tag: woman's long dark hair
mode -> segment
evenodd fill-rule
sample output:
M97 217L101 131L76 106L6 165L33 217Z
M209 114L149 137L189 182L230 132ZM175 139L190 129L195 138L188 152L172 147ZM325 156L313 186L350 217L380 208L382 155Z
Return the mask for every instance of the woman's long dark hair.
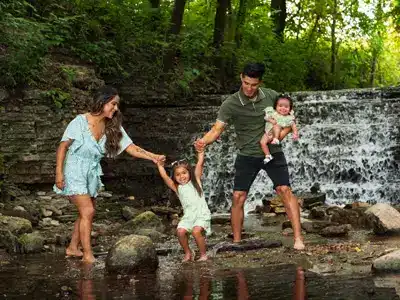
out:
M114 157L118 154L120 146L119 144L122 138L121 124L122 122L122 113L117 109L111 119L105 118L105 128L106 142L105 147L107 156ZM105 105L118 95L118 91L114 88L110 86L104 86L97 90L93 98L93 101L91 105L89 110L92 115L100 115L103 111Z
M176 186L180 185L179 184L175 179L175 171L178 167L182 167L186 168L189 173L190 179L190 180L198 193L199 196L201 197L203 193L202 189L199 184L195 176L194 171L191 165L185 160L180 160L182 161L179 161L172 166L172 179Z

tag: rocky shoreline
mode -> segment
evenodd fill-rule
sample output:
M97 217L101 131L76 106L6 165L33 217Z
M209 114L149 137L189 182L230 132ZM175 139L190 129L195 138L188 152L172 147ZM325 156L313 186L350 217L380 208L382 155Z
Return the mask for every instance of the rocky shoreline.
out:
M265 201L246 217L244 228L244 241L237 246L230 243L230 224L229 215L214 215L212 219L213 233L208 239L209 252L214 264L224 267L250 268L285 263L293 263L322 274L349 274L379 272L396 272L400 270L400 253L397 235L400 231L400 212L387 204L354 203L343 207L324 205L324 194L315 192L308 195L298 195L302 205L301 222L307 247L305 251L297 252L292 249L292 230L280 199L276 198ZM107 255L106 266L109 271L120 273L128 273L150 265L152 269L157 269L158 257L168 255L173 259L179 259L181 255L174 233L182 212L180 208L161 206L144 206L143 202L132 196L119 195L104 191L99 194L96 214L92 234L92 245L97 256ZM2 265L11 264L20 255L35 253L60 253L68 243L70 234L77 212L67 199L52 192L37 191L33 192L25 191L9 185L2 194L2 201L0 205L0 249ZM139 250L128 255L133 259L121 263L122 257L134 248ZM129 247L122 246L125 242Z

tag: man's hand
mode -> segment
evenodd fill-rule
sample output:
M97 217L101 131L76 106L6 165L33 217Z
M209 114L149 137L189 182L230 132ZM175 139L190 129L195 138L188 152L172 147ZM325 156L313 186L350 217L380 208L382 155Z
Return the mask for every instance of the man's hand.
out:
M277 121L273 118L268 118L265 120L273 125L276 125L277 123Z
M202 151L203 153L207 144L205 143L204 139L198 139L194 142L194 146L197 152L201 153Z

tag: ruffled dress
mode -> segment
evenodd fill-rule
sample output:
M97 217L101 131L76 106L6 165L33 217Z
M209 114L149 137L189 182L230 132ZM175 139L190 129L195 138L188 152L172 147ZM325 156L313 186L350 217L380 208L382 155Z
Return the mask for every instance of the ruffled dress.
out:
M270 118L274 118L277 122L277 124L281 126L283 128L292 126L295 121L295 118L293 110L286 116L284 116L278 113L273 107L270 106L265 108L265 117L266 119ZM270 122L266 122L265 127L265 131L267 134L271 130L273 126Z

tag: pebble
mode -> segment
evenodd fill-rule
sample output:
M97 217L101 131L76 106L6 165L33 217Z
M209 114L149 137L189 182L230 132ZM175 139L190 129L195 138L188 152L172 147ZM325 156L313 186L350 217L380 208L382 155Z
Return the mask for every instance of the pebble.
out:
M39 196L40 201L41 200L44 200L49 201L47 200L52 200L52 197L50 196Z
M111 198L112 196L112 194L108 192L100 192L98 195L98 196L106 198Z
M43 191L39 191L35 194L38 196L45 196L46 194L47 193Z

